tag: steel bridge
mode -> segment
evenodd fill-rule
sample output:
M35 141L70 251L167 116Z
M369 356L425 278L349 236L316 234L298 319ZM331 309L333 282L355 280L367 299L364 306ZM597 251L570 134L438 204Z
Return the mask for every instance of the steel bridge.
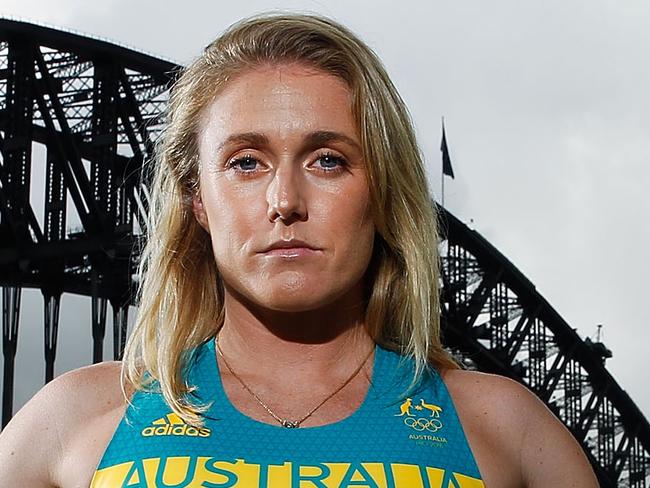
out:
M21 291L25 288L39 288L44 298L45 380L53 379L60 302L63 292L90 296L93 362L101 362L109 303L113 313L113 358L120 359L126 337L128 308L132 303L138 255L136 251L143 235L150 179L145 163L152 155L153 145L162 128L169 87L179 69L175 64L102 41L27 23L0 19L0 283L2 287L3 379L2 426L6 425L13 413L14 367L20 320ZM505 375L526 385L541 398L581 443L603 487L647 487L650 483L650 424L604 366L610 353L602 343L582 340L513 264L479 234L471 230L441 207L444 236L440 245L443 258L443 330L446 343L469 368ZM45 174L43 187L33 188L32 166ZM38 200L43 208L42 218L34 211Z

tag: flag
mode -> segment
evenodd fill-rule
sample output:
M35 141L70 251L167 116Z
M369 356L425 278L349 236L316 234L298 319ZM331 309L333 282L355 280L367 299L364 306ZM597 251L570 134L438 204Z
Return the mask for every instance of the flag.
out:
M443 175L447 175L454 179L454 174L451 163L447 144L444 124L443 120L442 127L442 139L440 148L442 152L442 169Z

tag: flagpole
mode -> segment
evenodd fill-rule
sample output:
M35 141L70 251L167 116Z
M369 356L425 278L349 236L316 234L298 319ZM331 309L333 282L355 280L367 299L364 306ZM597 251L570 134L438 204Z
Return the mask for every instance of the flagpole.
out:
M440 148L442 152L442 175L441 180L442 192L441 190L442 196L441 201L444 208L444 187L445 175L449 176L450 178L454 179L454 173L452 167L447 144L445 130L444 121L444 117L442 117L442 137L441 144Z
M444 162L441 166L441 195L442 193L441 205L444 209ZM443 133L444 131L444 116L442 116L442 123Z
M445 174L441 172L440 175L441 176L442 176L442 205L444 208L445 204Z

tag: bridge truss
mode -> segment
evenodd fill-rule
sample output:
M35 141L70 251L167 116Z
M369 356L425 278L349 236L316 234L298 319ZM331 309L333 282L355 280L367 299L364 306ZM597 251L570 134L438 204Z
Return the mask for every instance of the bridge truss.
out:
M113 358L120 359L126 337L128 308L133 302L134 281L148 204L149 171L144 163L152 156L153 145L162 128L169 87L179 66L109 43L35 25L0 19L0 282L2 293L3 359L3 427L13 415L14 368L23 288L40 288L44 299L45 381L53 379L61 295L68 293L90 296L93 362L101 362L109 303L113 313ZM647 487L650 483L650 424L604 367L609 353L602 344L583 340L536 291L534 286L493 246L441 207L444 234L440 249L443 257L443 330L446 343L469 368L506 375L526 385L542 399L582 444L603 486ZM44 186L35 189L31 169L38 163L45 175ZM41 220L34 209L39 198L43 211Z

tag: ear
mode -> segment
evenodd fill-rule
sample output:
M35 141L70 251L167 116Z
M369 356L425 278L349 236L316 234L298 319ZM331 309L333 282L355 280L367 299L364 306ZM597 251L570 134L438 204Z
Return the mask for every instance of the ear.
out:
M201 197L199 192L194 194L192 201L192 210L195 217L200 225L209 233L209 228L207 216Z

